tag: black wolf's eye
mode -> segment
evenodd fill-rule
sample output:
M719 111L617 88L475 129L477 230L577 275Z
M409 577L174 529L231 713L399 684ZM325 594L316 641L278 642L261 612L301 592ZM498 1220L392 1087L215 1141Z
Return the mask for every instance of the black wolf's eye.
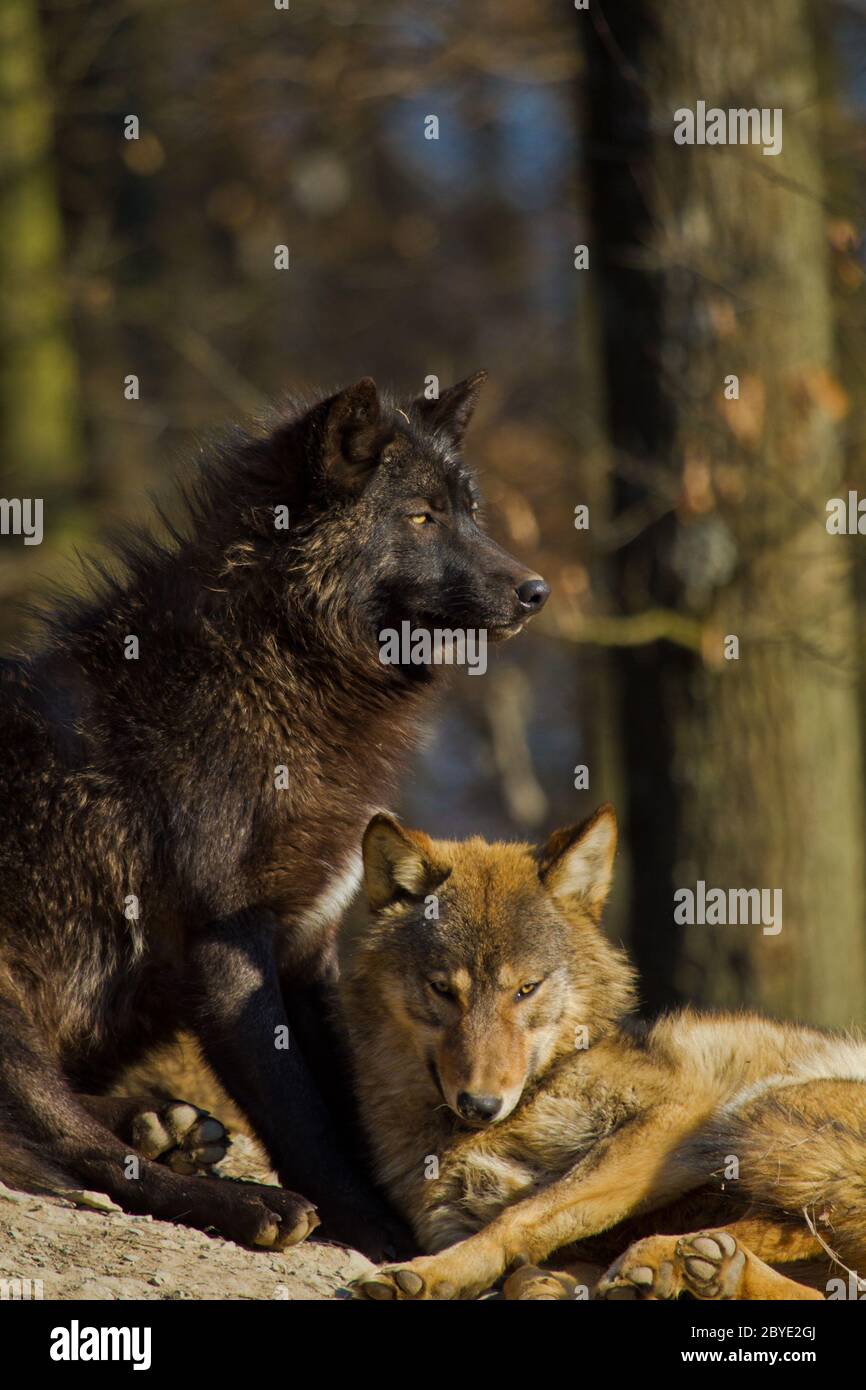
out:
M528 997L534 993L539 987L541 981L524 983L517 991L515 997L518 1001Z
M411 524L417 526L422 526L432 524L433 518L427 513L418 513L409 515L408 519Z

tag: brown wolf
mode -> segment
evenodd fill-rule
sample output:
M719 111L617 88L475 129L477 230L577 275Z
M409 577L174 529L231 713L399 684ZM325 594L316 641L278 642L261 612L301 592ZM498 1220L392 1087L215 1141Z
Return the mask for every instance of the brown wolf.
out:
M138 531L122 546L123 577L99 577L91 597L62 604L35 650L0 663L0 1180L24 1187L99 1189L129 1210L209 1228L248 1244L282 1247L301 1238L321 1219L327 1233L382 1255L387 1209L352 1163L325 1092L332 1084L320 993L333 968L338 914L360 875L359 839L371 813L388 799L437 683L436 659L383 663L383 630L482 629L493 639L513 635L544 604L548 586L490 539L478 525L476 485L461 448L483 373L428 399L397 401L366 378L336 395L289 404L249 435L239 431L201 462L182 527L160 540ZM222 1127L190 1107L106 1096L123 1070L184 1027L195 1034L210 1065L265 1146L285 1188L231 1184L193 1175L224 1150ZM145 1155L132 1181L127 1160L130 1146Z
M628 1019L634 1001L632 971L624 953L607 942L598 926L611 879L616 842L615 812L605 805L584 825L556 832L539 852L523 845L435 842L381 814L370 821L362 848L372 923L356 942L341 980L341 994L364 1121L380 1178L429 1254L360 1280L361 1297L430 1299L477 1297L511 1271L506 1296L566 1297L574 1290L574 1277L545 1275L534 1266L564 1249L606 1260L624 1250L599 1281L596 1296L815 1299L823 1295L769 1266L825 1259L828 1248L848 1267L866 1267L866 1043L747 1015L678 1012L646 1028Z

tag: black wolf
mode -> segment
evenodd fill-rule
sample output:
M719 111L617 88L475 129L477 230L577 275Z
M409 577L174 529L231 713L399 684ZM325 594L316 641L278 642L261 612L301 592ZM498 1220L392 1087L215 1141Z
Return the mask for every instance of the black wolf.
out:
M486 629L493 638L513 634L544 603L548 588L478 528L476 486L459 450L483 375L479 373L431 400L398 403L381 395L370 378L324 400L287 407L254 433L237 434L203 464L185 492L189 523L160 540L139 533L122 543L123 579L101 572L91 598L61 603L38 652L3 663L0 673L0 1178L15 1185L99 1189L129 1210L214 1229L244 1242L281 1247L303 1237L319 1221L307 1199L317 1203L327 1233L375 1252L385 1210L342 1150L315 1074L323 1012L316 1000L334 972L334 927L360 872L359 840L370 812L387 801L437 675L432 666L381 664L376 634L400 623ZM105 1095L122 1069L182 1027L191 1029L219 1078L266 1146L287 1191L186 1175L150 1161L127 1163L142 1106ZM176 1107L160 1117L190 1155L195 1147ZM194 1127L199 1159L213 1158L212 1123Z

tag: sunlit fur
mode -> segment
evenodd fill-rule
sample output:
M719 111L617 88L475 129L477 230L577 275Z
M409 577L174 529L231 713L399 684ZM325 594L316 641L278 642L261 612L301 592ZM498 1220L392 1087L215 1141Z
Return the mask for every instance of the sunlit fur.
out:
M431 1298L437 1282L470 1297L495 1283L519 1255L540 1262L559 1249L699 1191L710 1195L714 1213L760 1212L768 1259L786 1244L823 1257L805 1213L841 1259L865 1272L866 1245L866 1043L744 1014L703 1015L687 1009L645 1027L628 1018L634 1002L632 972L624 954L606 941L598 921L611 876L616 825L611 808L604 808L585 826L557 833L540 853L524 845L436 842L377 818L365 841L366 875L374 910L343 974L342 1001L366 1127L382 1181L413 1224L423 1250L444 1253L415 1265ZM453 1110L454 1092L468 1084L508 1096L501 1118L482 1129L469 1128ZM456 981L454 1002L438 1000L427 983L431 978ZM513 986L524 980L544 981L526 1002L515 1003ZM423 904L432 892L438 900L439 920L427 920ZM384 901L388 875L396 876L390 901Z

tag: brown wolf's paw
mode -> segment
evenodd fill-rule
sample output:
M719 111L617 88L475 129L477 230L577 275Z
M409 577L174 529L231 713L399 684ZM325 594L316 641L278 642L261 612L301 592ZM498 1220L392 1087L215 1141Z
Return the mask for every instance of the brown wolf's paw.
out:
M208 1172L225 1157L230 1141L223 1125L211 1115L186 1102L172 1100L149 1105L133 1118L131 1125L131 1140L136 1149L147 1158L164 1164L177 1173L188 1175Z
M460 1291L452 1281L438 1274L436 1257L421 1257L400 1267L384 1267L361 1277L352 1284L353 1293L356 1299L383 1301L401 1300L405 1301L448 1300L460 1297Z
M567 1273L541 1269L532 1265L523 1265L514 1271L504 1283L503 1292L505 1299L510 1301L527 1300L552 1301L571 1300L574 1296L578 1281Z
M650 1237L633 1244L603 1275L595 1290L595 1299L675 1299L680 1291L675 1269L676 1257L676 1237Z
M681 1269L684 1290L701 1299L732 1299L738 1296L747 1257L732 1235L725 1231L706 1231L681 1237L677 1243L676 1255Z
M724 1231L705 1231L679 1237L652 1237L636 1242L611 1267L598 1284L595 1297L601 1299L628 1298L650 1300L676 1299L684 1293L701 1300L729 1299L738 1297L745 1264L745 1256L732 1235Z

